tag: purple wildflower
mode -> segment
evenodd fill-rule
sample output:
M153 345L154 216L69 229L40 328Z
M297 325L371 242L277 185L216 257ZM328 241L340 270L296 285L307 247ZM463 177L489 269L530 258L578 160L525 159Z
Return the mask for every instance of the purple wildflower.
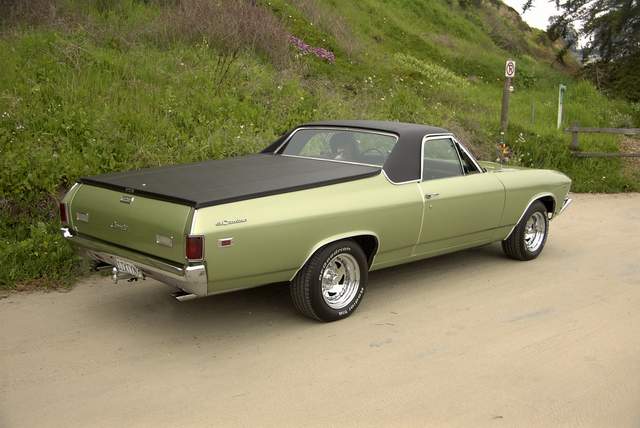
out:
M310 46L301 39L290 34L289 39L289 43L293 46L304 55L308 54L312 54L321 59L331 63L335 63L335 54L332 52L324 48Z

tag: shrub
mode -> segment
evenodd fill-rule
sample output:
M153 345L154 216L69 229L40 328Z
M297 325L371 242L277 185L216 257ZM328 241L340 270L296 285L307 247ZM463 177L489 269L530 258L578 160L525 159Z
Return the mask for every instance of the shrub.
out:
M267 56L274 65L283 68L289 63L288 34L281 22L267 9L253 2L244 0L226 1L194 0L177 0L174 5L165 7L158 21L162 34L171 40L180 40L199 43L205 40L211 46L215 48L228 59L235 59L241 50L256 51Z
M49 288L56 288L66 285L80 272L81 268L72 250L64 241L57 229L55 223L45 223L40 221L27 227L27 231L17 234L24 237L16 239L16 236L6 236L8 229L0 223L0 258L0 288L16 287L23 288L34 286Z
M50 24L60 18L60 9L58 0L0 0L0 26L5 27L14 26L20 24Z

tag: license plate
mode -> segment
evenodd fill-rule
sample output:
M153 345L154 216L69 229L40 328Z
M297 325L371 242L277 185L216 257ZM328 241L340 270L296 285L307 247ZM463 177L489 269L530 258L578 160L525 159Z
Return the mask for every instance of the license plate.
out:
M115 259L115 264L118 271L127 273L135 277L141 277L142 275L140 271L136 266L132 264L119 259Z

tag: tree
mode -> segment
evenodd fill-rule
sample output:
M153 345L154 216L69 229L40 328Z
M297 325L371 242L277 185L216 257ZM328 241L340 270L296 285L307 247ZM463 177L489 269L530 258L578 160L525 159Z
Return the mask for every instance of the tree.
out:
M595 53L605 61L614 60L638 53L640 49L640 0L549 0L555 2L557 8L562 11L561 15L553 19L550 26L557 34L561 34L568 25L579 24L578 30L581 36L588 40L587 50L591 53ZM525 12L533 6L534 0L527 0L522 10Z
M571 40L577 39L571 33L576 30L579 36L587 41L583 51L583 58L593 64L587 68L587 72L606 88L614 89L621 87L619 80L627 74L635 75L640 58L640 0L536 0L540 1L553 1L562 14L551 18L547 32L552 40L562 38L568 42L567 48L560 52L560 58L571 46ZM523 7L523 13L532 8L535 0L527 0ZM639 94L640 87L628 93ZM604 72L604 76L599 75Z

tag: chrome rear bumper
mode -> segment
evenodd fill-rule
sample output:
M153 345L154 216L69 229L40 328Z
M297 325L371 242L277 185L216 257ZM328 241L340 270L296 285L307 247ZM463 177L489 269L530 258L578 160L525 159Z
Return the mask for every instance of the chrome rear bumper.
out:
M82 255L92 260L105 263L114 266L116 258L136 266L144 275L173 286L200 297L208 294L206 265L202 263L200 264L179 266L152 257L119 247L85 236L72 233L69 228L61 228L62 234L78 251Z

